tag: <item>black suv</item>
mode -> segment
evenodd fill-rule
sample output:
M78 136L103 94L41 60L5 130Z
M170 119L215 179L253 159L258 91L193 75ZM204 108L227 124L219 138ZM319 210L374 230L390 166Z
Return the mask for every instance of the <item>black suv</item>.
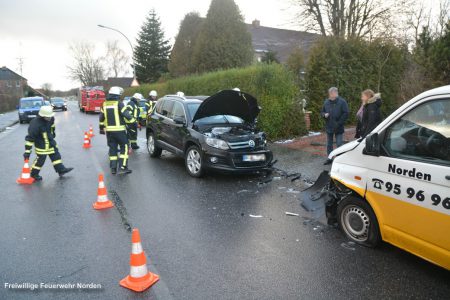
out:
M236 172L252 172L268 168L272 161L273 156L271 151L266 148L266 133L256 130L256 118L260 111L257 100L249 94L233 90L224 90L212 96L183 97L172 95L166 96L157 101L155 108L147 117L147 147L151 157L160 157L162 150L166 150L184 158L187 171L192 177L201 177L207 169Z

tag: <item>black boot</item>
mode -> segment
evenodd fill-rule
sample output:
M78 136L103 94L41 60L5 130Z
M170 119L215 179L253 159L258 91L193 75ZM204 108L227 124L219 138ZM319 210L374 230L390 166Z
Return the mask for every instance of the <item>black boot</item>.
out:
M132 170L131 170L126 167L122 168L119 168L118 173L118 174L122 175L122 174L124 175L132 173Z
M112 175L116 175L117 173L117 169L115 168L111 168L111 173Z
M44 178L38 174L32 174L31 177L36 181L40 181Z
M65 167L58 172L58 173L60 177L61 177L66 174L73 170L73 168L67 168Z
M137 144L132 144L131 147L132 149L136 150L140 148Z

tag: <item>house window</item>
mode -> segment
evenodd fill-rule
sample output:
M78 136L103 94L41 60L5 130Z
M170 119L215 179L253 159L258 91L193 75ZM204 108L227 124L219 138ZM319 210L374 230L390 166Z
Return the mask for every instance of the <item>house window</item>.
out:
M13 87L12 86L11 81L6 81L6 86L9 88Z
M20 81L16 81L16 87L19 88L21 87L21 85Z

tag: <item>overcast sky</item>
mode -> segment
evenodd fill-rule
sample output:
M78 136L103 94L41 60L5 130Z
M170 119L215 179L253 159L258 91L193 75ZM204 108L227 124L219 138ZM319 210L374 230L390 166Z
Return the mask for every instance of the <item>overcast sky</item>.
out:
M18 57L23 57L23 76L28 79L30 85L37 88L46 82L50 82L54 89L68 89L79 85L67 78L67 66L72 62L68 49L69 43L77 41L87 41L95 43L99 55L105 51L104 45L109 40L118 40L122 49L131 55L130 47L120 35L112 31L98 28L97 23L117 28L127 35L133 43L148 12L151 8L155 8L160 17L166 36L173 44L173 39L177 33L180 21L189 11L198 11L202 17L206 15L211 0L132 0L126 1L119 0L0 0L0 66L6 66L19 73ZM286 28L293 28L292 22L293 17L289 10L289 0L236 0L247 23L258 18L263 26Z

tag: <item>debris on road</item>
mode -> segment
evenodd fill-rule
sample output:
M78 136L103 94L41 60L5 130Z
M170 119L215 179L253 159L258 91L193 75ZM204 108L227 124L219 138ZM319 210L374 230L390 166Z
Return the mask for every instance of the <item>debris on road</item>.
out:
M341 247L344 247L342 248L349 250L354 251L357 249L353 246L355 246L355 243L351 241L347 241L349 242L345 242L341 243Z
M257 215L249 214L250 217L255 218L261 218L264 216L260 215Z
M293 140L295 139L285 139L287 140L281 140L273 142L276 144L289 144L295 141Z
M245 193L252 192L249 190L244 189L239 191L238 190L237 194Z
M291 182L293 182L300 179L301 177L301 175L297 175L299 176L295 176L295 177L291 179Z
M299 214L290 212L285 212L286 215L291 216L299 216Z
M301 192L293 189L294 188L289 188L286 192L287 193L298 194Z

